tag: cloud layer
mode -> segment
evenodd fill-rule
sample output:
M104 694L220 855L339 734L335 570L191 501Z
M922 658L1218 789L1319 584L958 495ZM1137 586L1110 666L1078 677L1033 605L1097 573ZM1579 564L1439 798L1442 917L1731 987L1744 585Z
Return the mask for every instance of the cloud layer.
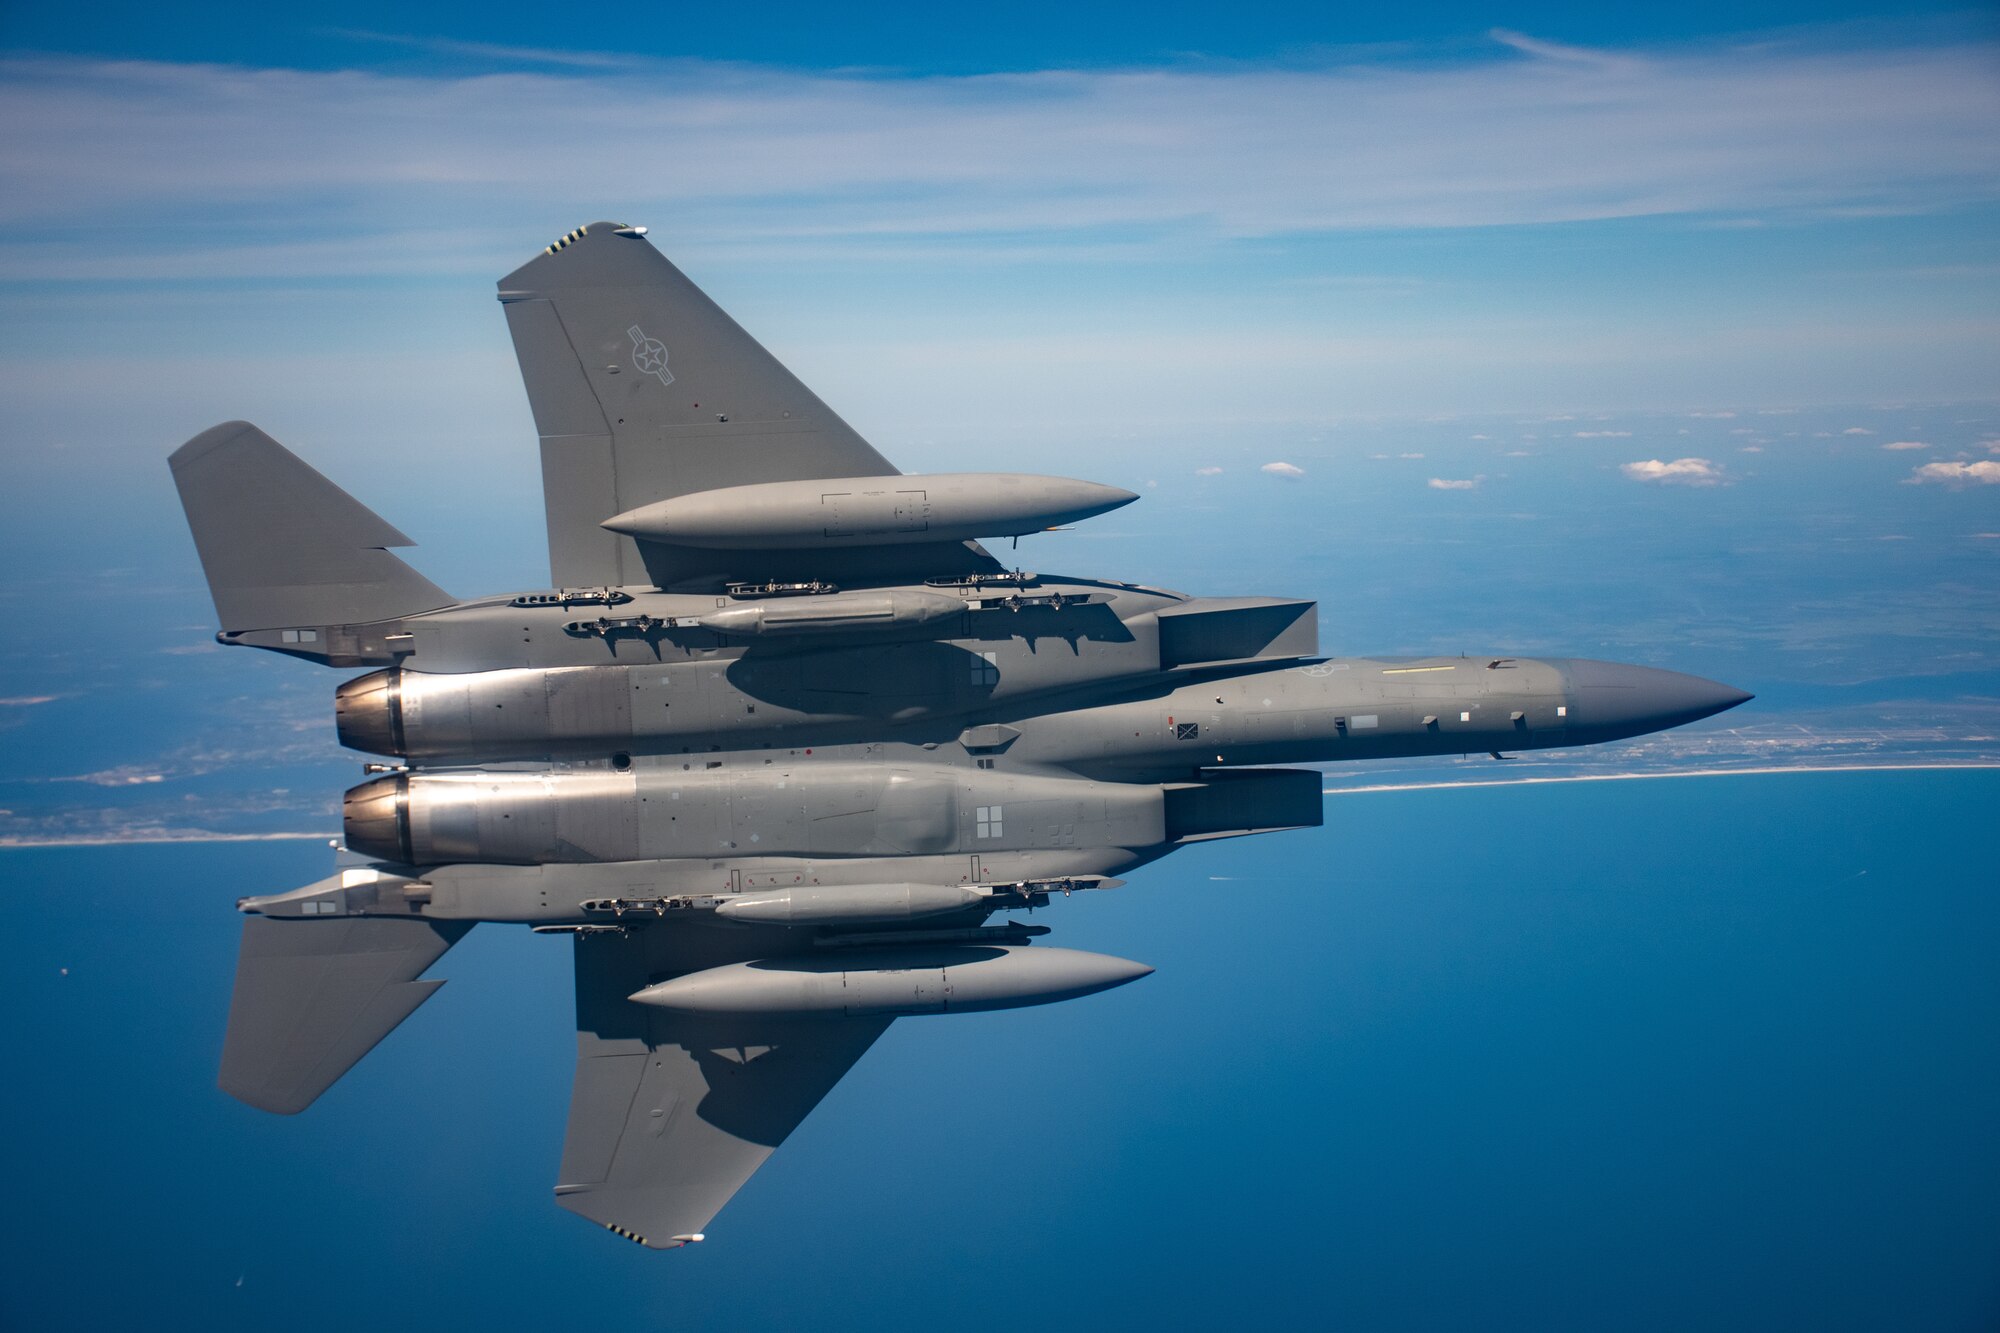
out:
M1994 48L1973 43L1846 50L1785 41L1640 52L1581 52L1504 33L1485 56L1299 68L1223 65L920 78L848 76L684 61L470 77L30 58L0 61L0 117L15 130L0 154L0 225L49 229L33 249L48 276L129 273L148 224L223 212L230 220L200 238L218 272L408 271L468 261L487 268L495 231L513 254L522 225L569 227L589 217L548 218L547 199L592 200L660 224L669 208L746 245L798 245L840 238L1050 234L1102 244L1105 230L1240 237L1352 227L1446 227L1755 210L1912 211L2000 196L2000 92Z

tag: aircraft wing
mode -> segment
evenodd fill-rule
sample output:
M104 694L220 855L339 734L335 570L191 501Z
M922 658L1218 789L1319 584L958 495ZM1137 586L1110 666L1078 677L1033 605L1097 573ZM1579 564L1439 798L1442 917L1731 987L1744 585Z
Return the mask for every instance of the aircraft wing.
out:
M471 929L471 923L371 917L258 917L245 919L219 1080L223 1090L250 1105L279 1114L296 1114L306 1108L445 983L416 978ZM306 899L340 882L336 876L288 896Z
M673 922L634 926L628 933L579 934L575 943L578 1060L557 1192L558 1204L650 1249L673 1248L699 1237L712 1218L889 1025L890 1018L799 1018L699 1016L634 1003L626 997L659 980L720 961L714 945L738 945L750 935Z
M715 552L637 542L599 526L621 512L693 492L764 482L897 475L894 467L649 243L640 229L602 221L572 232L499 282L499 290L539 435L553 582L561 586L709 587L724 581L790 577L799 553ZM922 577L1000 568L974 543L942 542L840 552L835 570L821 554L808 577Z

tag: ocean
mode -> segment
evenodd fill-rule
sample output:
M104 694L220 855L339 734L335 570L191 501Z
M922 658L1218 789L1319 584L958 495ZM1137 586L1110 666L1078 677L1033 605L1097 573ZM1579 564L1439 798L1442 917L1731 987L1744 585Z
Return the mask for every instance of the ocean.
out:
M1333 794L1322 829L1196 846L1136 875L1126 889L1060 900L1035 916L1056 943L1139 958L1159 970L1140 983L1069 1005L899 1022L689 1250L659 1255L621 1244L552 1204L571 1058L568 942L484 925L434 969L451 984L315 1106L295 1119L252 1112L213 1086L233 966L236 896L290 887L322 873L328 850L312 841L0 849L12 930L0 1054L16 1092L0 1102L13 1179L0 1323L11 1328L398 1329L436 1326L907 1329L1279 1326L1373 1329L1989 1329L2000 1314L1999 880L1993 831L2000 772L1924 771L1756 775Z

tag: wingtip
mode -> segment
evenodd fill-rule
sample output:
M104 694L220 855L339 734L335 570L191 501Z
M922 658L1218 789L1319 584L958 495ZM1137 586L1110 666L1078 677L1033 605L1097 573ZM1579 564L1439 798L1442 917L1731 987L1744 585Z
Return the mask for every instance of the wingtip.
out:
M170 467L178 469L204 456L247 432L262 433L254 424L244 420L230 420L217 424L195 434L170 453L168 459Z

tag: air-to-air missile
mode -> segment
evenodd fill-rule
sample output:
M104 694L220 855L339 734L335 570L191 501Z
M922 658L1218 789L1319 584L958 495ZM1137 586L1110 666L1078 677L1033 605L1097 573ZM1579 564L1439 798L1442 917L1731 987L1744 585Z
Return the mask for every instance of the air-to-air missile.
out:
M629 227L601 223L572 233L502 282L501 292L541 439L553 588L455 600L389 553L408 539L251 425L230 422L191 439L171 460L228 643L366 671L333 692L340 743L393 762L345 795L342 866L306 889L241 900L247 920L221 1082L252 1106L302 1110L442 983L417 978L475 922L515 922L576 937L579 1060L558 1202L642 1243L668 1247L699 1236L719 1207L895 1016L1039 1005L1123 985L1151 970L1137 963L1033 943L1047 928L988 919L1093 889L1192 842L1320 824L1322 773L1304 763L1527 751L1617 740L1693 721L1744 702L1746 693L1678 672L1576 659L1322 656L1313 601L1273 597L1194 597L1133 583L1009 570L978 544L1102 515L1138 497L1094 482L1004 473L901 475Z

